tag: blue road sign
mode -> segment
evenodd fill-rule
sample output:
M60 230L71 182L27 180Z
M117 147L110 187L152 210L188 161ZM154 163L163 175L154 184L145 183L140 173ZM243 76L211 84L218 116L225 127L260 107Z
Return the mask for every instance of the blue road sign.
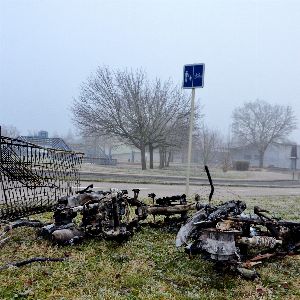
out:
M187 88L202 88L204 84L204 73L205 65L203 64L194 64L192 65L186 65L184 66L183 75L183 88L189 89Z

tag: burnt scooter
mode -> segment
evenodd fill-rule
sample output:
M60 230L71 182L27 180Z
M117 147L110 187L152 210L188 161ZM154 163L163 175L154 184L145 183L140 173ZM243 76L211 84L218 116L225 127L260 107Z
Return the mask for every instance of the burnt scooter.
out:
M182 226L177 235L176 242L177 247L186 245L186 250L190 255L202 253L204 257L216 263L218 270L230 269L239 273L246 278L252 279L258 276L255 270L251 270L252 267L260 263L265 259L272 257L295 254L299 253L300 247L300 223L298 222L280 220L269 215L269 212L258 207L254 207L254 214L245 214L246 202L232 200L219 205L211 205L211 201L214 189L207 166L206 168L210 183L212 187L208 204L203 204L197 203L196 207L197 211L189 220L186 224Z

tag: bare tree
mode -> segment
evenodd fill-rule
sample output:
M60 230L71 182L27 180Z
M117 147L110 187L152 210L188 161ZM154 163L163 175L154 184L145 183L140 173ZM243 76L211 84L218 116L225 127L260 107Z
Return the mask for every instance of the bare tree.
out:
M160 159L160 168L164 167L170 161L171 155L171 150L180 148L184 131L188 129L188 119L190 112L188 102L190 101L180 88L175 86L169 81L163 83L158 79L153 86L151 90L151 104L148 108L149 120L148 142L150 155L150 168L153 168L153 150L159 147ZM166 157L168 151L168 160Z
M74 122L84 136L101 136L116 137L141 150L141 155L142 169L146 169L146 163L145 154L148 141L147 136L148 126L148 121L145 117L145 105L148 98L148 85L145 72L139 70L135 72L131 71L111 71L108 67L99 68L94 76L93 75L83 84L79 98L75 100L72 109Z
M244 145L253 145L257 149L259 157L259 166L263 168L264 156L265 152L270 143L281 140L287 137L297 126L296 118L292 109L291 106L273 105L261 100L257 100L253 102L247 102L241 107L235 109L233 113L233 132Z
M232 142L230 134L230 132L227 136L222 138L222 142L221 144L220 151L221 157L220 155L221 163L221 164L223 172L227 172L230 168L232 164L231 156L231 152L230 151L232 147Z
M201 159L204 166L210 163L211 163L216 156L217 152L220 148L222 143L222 139L219 132L216 130L208 128L206 125L202 124L202 125L196 132L196 134L194 138L195 140L195 144L194 148L199 150Z
M189 112L188 99L179 87L174 86L170 80L165 82L158 79L151 83L148 79L145 72L141 70L133 71L111 71L109 68L105 67L97 70L96 74L90 77L82 86L80 96L74 102L72 110L75 124L84 136L103 136L114 137L141 150L141 157L142 169L146 169L146 148L148 148L150 153L150 168L153 168L153 152L155 148L163 148L174 147L181 141L177 136L181 137L180 132L182 133L183 127L187 128Z
M188 139L189 124L190 112L190 106L188 102L185 107L178 115L177 119L172 123L168 124L166 131L165 139L159 143L159 147L160 159L160 163L159 167L161 168L168 167L171 160L175 151L187 151ZM196 128L196 122L194 122L194 132ZM195 120L199 116L195 114Z

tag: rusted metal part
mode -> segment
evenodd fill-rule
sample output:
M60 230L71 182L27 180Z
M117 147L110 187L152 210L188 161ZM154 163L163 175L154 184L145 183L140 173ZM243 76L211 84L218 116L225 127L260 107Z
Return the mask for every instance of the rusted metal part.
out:
M181 205L180 204L175 206L151 206L147 208L147 210L148 214L155 215L163 215L167 216L177 214L181 214L186 213L191 210L195 209L195 204L193 203L189 204Z
M253 267L262 263L263 262L259 260L257 261L247 261L241 264L242 267L249 269L249 268L253 268Z
M263 254L259 254L254 257L253 257L248 261L253 262L258 262L262 260L271 258L272 257L276 256L276 253L267 253Z
M281 244L282 244L282 241L280 240L276 240L276 238L269 236L255 236L253 237L242 237L236 241L239 242L237 243L244 244L249 246L258 247L266 247L271 249L275 247L276 245Z

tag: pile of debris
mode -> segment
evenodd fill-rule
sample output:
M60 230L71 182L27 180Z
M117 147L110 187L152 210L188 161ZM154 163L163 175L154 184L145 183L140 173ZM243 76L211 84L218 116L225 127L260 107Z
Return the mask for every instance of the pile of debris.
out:
M269 215L269 212L258 207L254 207L254 214L245 214L246 203L242 201L234 201L234 200L216 206L197 204L196 207L198 211L195 214L178 232L176 240L176 246L179 247L185 245L187 251L190 255L202 253L205 258L215 262L218 269L229 269L237 272L247 278L252 279L258 276L255 270L251 270L252 267L271 257L298 254L300 249L300 223L296 222L280 220Z
M178 224L184 224L180 229L177 235L176 242L177 247L186 246L186 251L191 255L201 253L206 258L215 262L219 270L227 269L238 273L251 280L259 275L251 268L266 258L297 254L300 249L300 222L286 221L270 216L269 212L256 207L254 209L254 214L245 214L246 202L233 200L219 205L210 205L214 189L207 166L206 169L211 187L209 198L209 204L201 204L197 194L193 203L188 203L184 194L174 196L159 198L153 193L148 195L153 204L148 204L138 199L140 189L133 189L133 197L129 196L127 190L112 189L108 191L92 191L92 185L74 195L60 198L55 208L53 216L54 222L49 224L45 224L39 221L20 220L6 225L0 237L0 246L7 241L7 237L3 238L7 232L14 228L22 226L36 227L40 236L62 245L70 245L81 242L84 238L98 238L113 239L121 241L127 240L141 226L141 222L146 220L150 216L154 217L160 215L168 218L174 215L180 215ZM33 258L35 259L19 263L23 265L35 261L43 261L44 258ZM188 214L189 210L196 210L195 214L188 220Z
M121 240L125 240L134 234L134 233L140 226L140 222L147 219L148 216L152 216L161 215L168 216L176 214L180 214L182 220L187 220L187 211L195 208L195 204L188 204L184 194L175 196L160 198L156 198L154 193L149 194L149 198L152 198L153 205L148 205L138 199L140 189L133 189L134 196L129 198L127 190L112 189L109 191L92 191L90 185L87 189L80 191L76 196L64 197L60 199L54 213L54 223L42 227L39 231L40 235L53 241L59 244L72 244L80 242L83 238L92 237ZM135 216L131 217L133 211Z

